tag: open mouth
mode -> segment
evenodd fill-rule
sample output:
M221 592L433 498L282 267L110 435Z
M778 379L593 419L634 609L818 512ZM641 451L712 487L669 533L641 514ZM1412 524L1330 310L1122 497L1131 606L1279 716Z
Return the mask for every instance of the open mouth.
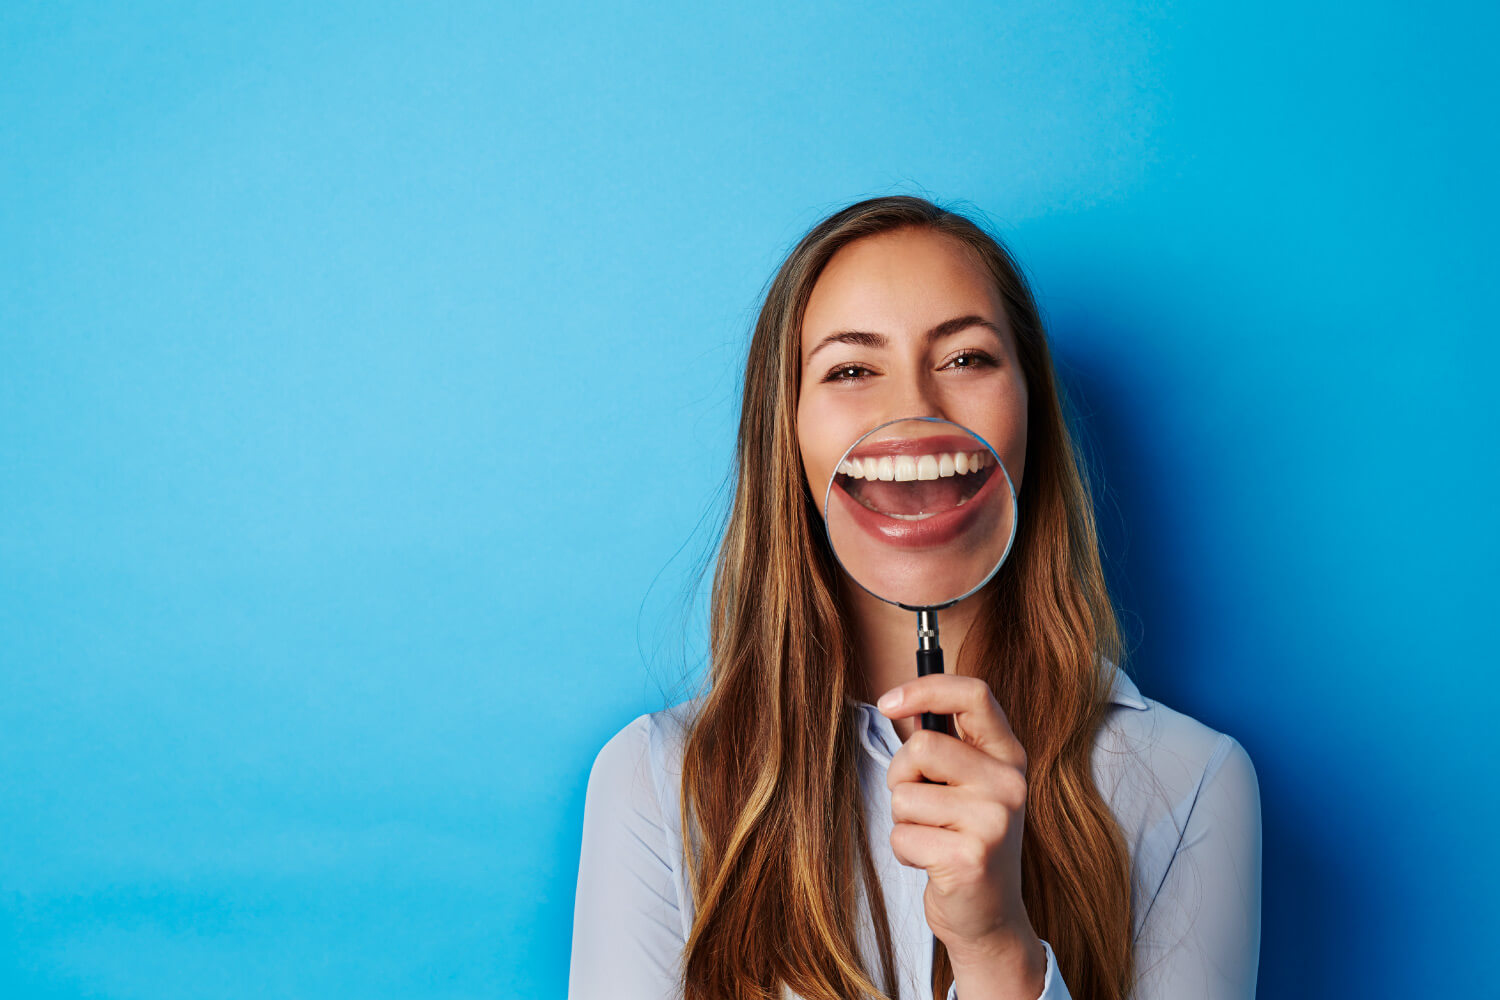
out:
M994 472L995 461L987 451L946 450L917 454L870 454L863 457L851 457L840 463L835 477L838 486L863 508L883 516L908 521L920 521L962 506L979 492Z

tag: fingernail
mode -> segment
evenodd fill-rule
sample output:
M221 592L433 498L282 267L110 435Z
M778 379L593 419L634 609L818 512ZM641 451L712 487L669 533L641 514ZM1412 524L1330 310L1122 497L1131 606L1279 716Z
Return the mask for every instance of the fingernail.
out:
M895 709L900 705L902 698L902 691L898 687L887 692L878 699L877 706L882 712L888 712Z

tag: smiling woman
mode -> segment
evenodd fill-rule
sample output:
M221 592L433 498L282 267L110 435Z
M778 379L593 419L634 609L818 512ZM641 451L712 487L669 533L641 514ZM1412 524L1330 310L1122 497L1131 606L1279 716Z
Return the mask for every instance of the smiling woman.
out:
M1019 269L1001 243L962 216L913 197L862 201L821 222L790 253L770 287L752 339L745 377L734 504L715 570L708 689L688 702L632 720L600 752L589 777L576 903L571 998L851 998L1189 998L1254 996L1259 938L1260 818L1255 770L1237 741L1142 695L1121 668L1118 629L1103 578L1089 494L1076 459L1039 314ZM944 611L944 634L959 650L955 672L912 679L911 615L856 586L832 554L819 511L830 481L883 530L962 548L960 509L992 491L999 466L1014 482L1018 524L1010 557L985 585ZM870 429L913 418L954 423L978 433L987 448L932 433L860 440ZM915 728L923 713L951 714L954 733ZM954 530L941 540L901 526L943 522Z

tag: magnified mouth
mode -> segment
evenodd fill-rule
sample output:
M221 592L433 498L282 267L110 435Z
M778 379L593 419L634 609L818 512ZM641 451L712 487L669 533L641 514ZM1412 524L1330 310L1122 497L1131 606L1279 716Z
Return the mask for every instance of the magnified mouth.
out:
M961 450L926 453L871 455L846 459L838 467L836 480L841 489L864 508L884 516L907 521L919 521L962 506L982 488L994 471L994 458L985 450L968 451Z

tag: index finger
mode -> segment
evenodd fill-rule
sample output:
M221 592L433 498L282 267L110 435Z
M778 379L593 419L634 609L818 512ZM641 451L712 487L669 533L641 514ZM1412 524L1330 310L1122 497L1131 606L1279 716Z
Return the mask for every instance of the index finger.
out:
M889 718L896 719L928 712L952 715L960 737L969 744L1025 772L1026 754L987 683L977 677L948 674L930 674L906 682L886 692L877 703L879 710Z

